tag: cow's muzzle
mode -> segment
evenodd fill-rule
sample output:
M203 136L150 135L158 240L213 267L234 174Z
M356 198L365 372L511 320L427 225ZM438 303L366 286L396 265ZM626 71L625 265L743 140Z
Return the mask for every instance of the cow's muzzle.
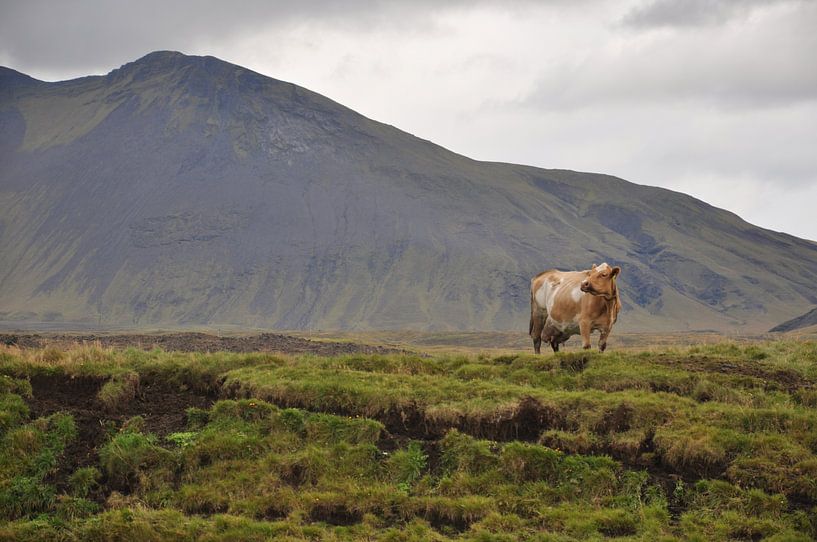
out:
M592 289L589 283L585 281L580 284L580 290L587 293L592 293Z

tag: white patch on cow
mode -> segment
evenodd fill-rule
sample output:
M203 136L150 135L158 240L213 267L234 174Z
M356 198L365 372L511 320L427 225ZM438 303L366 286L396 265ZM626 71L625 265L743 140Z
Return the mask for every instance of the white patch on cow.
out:
M564 292L568 287L568 283L561 280L558 284L551 288L547 306L548 313L550 314L555 303L557 298L564 296Z
M539 307L544 307L547 312L550 313L559 291L561 289L562 283L560 282L554 285L549 280L545 280L540 288L535 292L534 297Z
M601 264L596 268L597 271L602 272L606 271L606 270L610 269L610 266L605 262Z
M581 290L579 286L577 286L571 291L571 295L574 302L579 302L584 294Z
M536 291L534 296L535 298L536 304L540 307L548 308L547 301L549 286L549 282L545 281L540 288Z

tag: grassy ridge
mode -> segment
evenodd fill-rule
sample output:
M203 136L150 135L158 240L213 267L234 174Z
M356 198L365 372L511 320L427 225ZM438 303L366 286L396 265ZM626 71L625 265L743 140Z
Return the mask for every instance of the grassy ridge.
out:
M313 540L576 540L618 538L632 540L811 540L817 533L817 344L791 341L746 345L727 344L636 353L483 356L443 355L427 358L409 355L321 357L260 354L189 354L82 347L66 351L5 349L0 356L0 538L41 540L250 539ZM34 418L29 409L33 380L43 374L94 380L100 420L138 398L145 385L221 396L209 409L187 408L185 424L161 435L141 416L109 423L86 465L67 462L85 413L70 409Z

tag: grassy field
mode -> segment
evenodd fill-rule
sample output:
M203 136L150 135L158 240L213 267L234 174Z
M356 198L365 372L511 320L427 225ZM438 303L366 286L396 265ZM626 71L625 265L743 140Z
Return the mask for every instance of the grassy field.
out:
M533 352L531 337L523 331L467 331L457 332L447 331L439 332L403 330L397 331L302 331L292 330L287 334L315 341L344 341L437 354L449 354L453 353L502 355L522 351ZM780 340L782 334L726 334L713 331L699 331L656 333L629 333L616 330L610 337L608 344L611 349L619 350L640 351L672 347L713 345L728 342L741 344L765 342ZM817 339L817 327L787 333L784 337L801 341ZM577 335L568 340L565 346L568 350L581 348L581 338ZM594 346L599 336L593 335ZM202 330L209 333L213 330Z
M567 352L556 355L446 353L336 356L166 352L79 346L68 349L0 349L0 539L5 540L555 540L814 540L817 528L817 343L794 340L623 350L604 353Z

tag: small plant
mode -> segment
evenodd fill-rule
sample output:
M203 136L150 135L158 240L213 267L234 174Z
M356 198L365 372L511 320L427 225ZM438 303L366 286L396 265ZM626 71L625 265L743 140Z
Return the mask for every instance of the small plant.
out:
M195 443L198 433L196 432L176 432L178 433L173 433L166 436L165 439L180 448L186 448L191 446Z
M98 482L101 477L100 471L94 467L84 467L78 469L69 477L68 482L73 496L80 498L85 498L98 486Z
M491 449L491 441L480 440L455 430L450 430L440 442L442 450L442 461L445 468L448 472L459 471L474 473L478 473L493 467L498 459Z
M678 503L686 503L688 496L689 491L687 486L682 479L678 479L675 484L673 491L673 500Z
M644 504L644 495L648 480L648 473L645 471L626 471L621 478L621 483L622 503L630 510L636 512L640 512Z
M0 491L0 517L7 520L13 520L32 516L47 510L52 506L55 496L55 491L54 487L46 484L34 477L19 476L12 479Z
M100 401L108 411L115 411L124 404L134 399L138 393L140 380L139 375L133 372L127 372L113 377L107 382L102 387L98 393L98 397Z
M408 492L415 481L421 477L427 466L427 456L418 442L412 441L405 449L396 451L389 459L388 467L397 481L397 487L404 492Z
M30 383L26 380L15 379L6 375L0 375L0 395L5 394L16 394L30 398L32 395L32 388Z
M189 429L194 430L202 429L209 421L209 414L206 410L195 407L191 407L185 410L187 423Z
M28 417L29 410L23 399L19 395L7 393L8 394L0 394L0 435L7 430L17 426Z
M367 418L353 417L347 418L339 416L320 414L310 414L306 416L304 426L307 438L311 442L333 443L344 442L359 444L373 443L377 441L383 428L381 423Z
M279 418L285 427L290 431L299 435L305 435L305 418L303 410L288 408L281 411L279 415Z
M120 433L140 433L144 431L146 426L145 419L141 416L136 415L130 418L124 422L120 430Z
M100 462L109 479L119 486L131 487L138 478L139 474L145 469L172 460L172 453L156 445L156 438L152 435L145 435L139 432L129 430L120 433L111 439L99 452Z
M543 446L514 442L504 446L500 456L500 462L503 474L517 482L543 480L555 480L562 454Z
M57 516L63 520L70 521L91 516L99 511L99 506L97 503L84 498L74 497L65 495L61 495L57 497L55 509Z

